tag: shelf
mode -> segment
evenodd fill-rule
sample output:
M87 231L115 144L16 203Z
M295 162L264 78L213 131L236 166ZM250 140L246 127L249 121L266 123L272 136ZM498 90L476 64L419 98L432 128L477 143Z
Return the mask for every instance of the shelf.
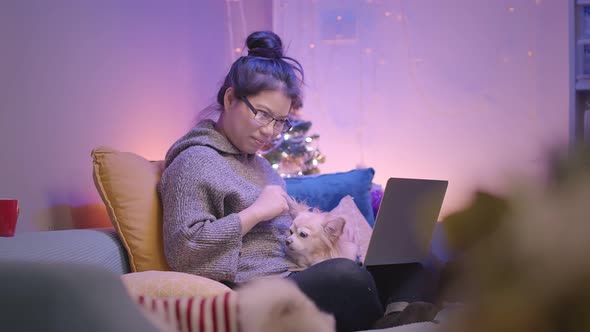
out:
M590 118L590 112L586 112L590 104L590 16L590 0L568 0L569 6L570 70L570 89L573 90L570 96L569 119L570 143L575 143L583 141L586 138L590 137L590 130L589 123L585 122L584 114Z
M589 91L590 89L590 79L579 79L581 80L577 80L576 85L575 87L577 91Z

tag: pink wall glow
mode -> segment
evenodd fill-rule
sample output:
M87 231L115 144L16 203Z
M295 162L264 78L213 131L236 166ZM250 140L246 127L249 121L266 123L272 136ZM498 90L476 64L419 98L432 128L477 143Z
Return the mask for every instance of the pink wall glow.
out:
M376 169L375 182L384 185L390 176L449 179L449 185L441 217L463 205L477 188L500 192L505 191L513 182L514 177L536 180L544 176L548 150L568 143L568 2L561 0L480 1L466 0L429 1L423 0L335 0L313 1L282 0L274 2L274 28L291 45L290 54L301 60L306 70L308 82L306 103L302 115L313 122L312 132L321 134L318 144L327 161L319 167L324 172L341 171L361 166L370 166Z

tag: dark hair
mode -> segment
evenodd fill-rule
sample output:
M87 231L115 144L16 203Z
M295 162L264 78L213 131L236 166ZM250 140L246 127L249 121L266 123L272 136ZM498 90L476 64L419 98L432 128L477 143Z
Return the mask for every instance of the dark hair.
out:
M302 99L301 86L303 82L303 68L297 60L284 56L282 42L279 36L270 31L258 31L251 34L247 37L246 44L249 55L238 58L232 65L217 95L217 101L222 107L224 103L224 96L227 89L231 86L236 97L241 97L254 95L266 90L282 90L291 100L291 109L299 109L302 105Z

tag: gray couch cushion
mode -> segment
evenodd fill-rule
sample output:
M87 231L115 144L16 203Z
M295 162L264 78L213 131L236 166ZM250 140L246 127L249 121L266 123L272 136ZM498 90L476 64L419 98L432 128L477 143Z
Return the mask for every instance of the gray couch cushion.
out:
M72 331L99 332L105 331L114 332L140 331L145 332L154 332L158 331L141 312L132 298L128 296L119 276L101 267L84 265L60 263L0 262L0 331L33 331L68 332Z
M104 229L69 230L59 231L33 232L18 233L12 238L0 238L0 262L12 261L47 262L62 262L87 264L101 266L117 274L124 274L130 272L127 254L116 233L111 227Z

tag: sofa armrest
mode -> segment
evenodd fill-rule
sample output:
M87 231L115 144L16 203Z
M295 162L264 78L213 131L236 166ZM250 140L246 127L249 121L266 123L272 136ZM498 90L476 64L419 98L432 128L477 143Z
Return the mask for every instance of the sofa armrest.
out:
M24 261L37 262L81 263L104 267L117 274L124 274L130 272L127 254L113 227L102 229L84 229L17 233L13 238L0 238L0 262L20 262Z

